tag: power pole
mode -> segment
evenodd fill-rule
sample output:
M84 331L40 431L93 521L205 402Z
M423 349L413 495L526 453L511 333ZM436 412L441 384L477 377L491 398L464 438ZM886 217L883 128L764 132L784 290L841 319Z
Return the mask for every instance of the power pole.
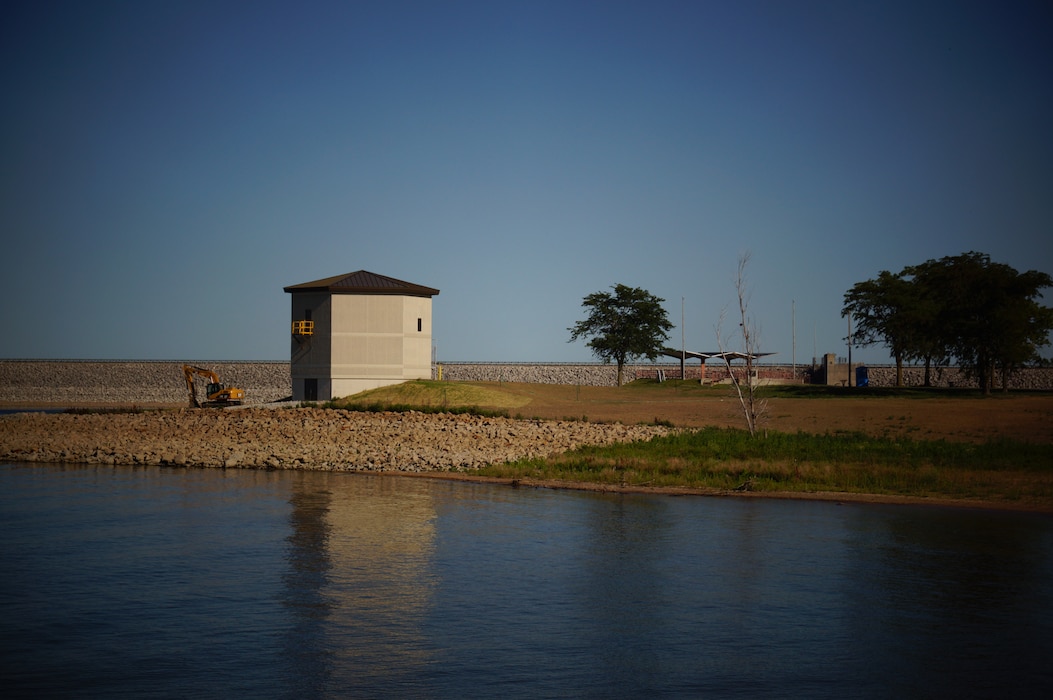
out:
M848 348L848 382L847 386L849 387L853 386L852 355L852 337L851 322L852 318L850 313L848 316L848 334L847 338Z
M686 362L685 325L685 313L684 311L685 297L682 296L682 317L681 321L682 341L681 364L681 379L682 381L686 380L685 366Z

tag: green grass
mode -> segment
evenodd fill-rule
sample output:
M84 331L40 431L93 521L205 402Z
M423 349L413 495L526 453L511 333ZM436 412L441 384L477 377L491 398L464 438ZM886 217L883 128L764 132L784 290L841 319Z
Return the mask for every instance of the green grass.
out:
M821 491L1000 500L1026 500L1053 505L1053 446L1003 441L982 444L878 438L852 433L826 435L775 433L751 438L745 430L709 428L695 431L685 431L643 442L581 448L552 458L528 460L482 469L480 475L520 479L527 478L632 486L684 487L701 489L812 492Z
M711 427L682 431L646 442L587 447L545 459L526 460L482 469L479 475L517 479L534 479L610 485L669 487L727 491L743 487L755 491L808 493L818 491L1012 502L1053 512L1053 446L1000 439L984 443L867 436L862 433L784 433L770 430L753 438L744 430ZM383 388L327 403L325 407L372 411L407 411L470 413L489 416L505 416L539 396L565 401L570 412L580 407L574 387L517 386L488 383L417 381ZM980 391L962 389L902 388L854 388L799 385L760 386L759 398L806 398L838 400L844 398L940 398L983 399ZM704 386L692 381L641 381L591 396L588 409L603 414L604 406L625 400L641 402L727 397L728 385ZM888 421L906 421L906 415L888 414Z
M301 402L298 406L327 409L338 409L365 412L409 412L465 414L493 417L511 417L507 408L515 408L529 402L528 398L524 399L511 393L475 385L423 380L418 380L366 391L350 396L323 402Z
M485 417L510 417L507 411L486 409L476 406L458 406L399 404L394 404L378 401L364 402L335 400L319 403L303 402L297 406L320 409L347 410L368 413L376 413L391 412L395 413L416 412L432 414L440 414L473 415Z
M447 382L428 380L416 380L367 391L326 403L331 407L361 410L362 406L386 405L419 409L435 409L453 412L483 406L489 409L513 409L525 405L530 399L496 388L469 383Z

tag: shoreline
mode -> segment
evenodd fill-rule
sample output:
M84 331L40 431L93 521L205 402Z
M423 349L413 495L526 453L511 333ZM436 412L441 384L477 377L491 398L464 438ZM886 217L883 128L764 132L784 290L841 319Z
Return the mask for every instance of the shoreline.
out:
M733 491L716 489L685 487L651 487L639 485L616 485L595 483L523 478L491 477L464 473L438 472L382 472L378 476L422 478L449 481L503 485L513 488L527 488L561 490L573 490L600 493L698 497L820 501L842 503L886 505L921 506L1030 513L1053 516L1053 509L1039 504L989 500L843 492L771 491ZM371 474L373 472L347 472Z
M28 412L0 415L0 460L7 462L99 465L308 470L423 477L444 480L602 493L755 498L948 507L1053 514L1053 506L1046 501L958 498L819 491L731 491L712 488L683 486L665 487L478 475L472 471L495 464L564 453L580 446L642 440L672 431L659 426L530 419L495 418L445 413L363 413L338 409L319 410L278 404L239 406L236 410L190 409L167 406L169 410L113 413L101 402L93 406L99 413L45 413L60 407L38 404Z
M283 469L326 469L334 471L463 471L522 459L550 457L584 445L597 445L644 440L670 432L667 427L516 419L444 413L400 412L367 413L337 409L244 406L225 410L201 409L111 413L17 413L0 416L0 459L19 462L79 462L93 464L264 468Z
M462 471L422 471L343 469L308 466L282 468L251 466L217 466L162 464L117 464L74 461L42 462L0 458L0 462L8 464L14 463L30 465L68 465L118 467L143 467L199 469L233 469L271 471L319 471L390 478L414 478L463 483L473 483L518 488L577 491L606 494L780 500L796 500L888 506L915 506L1024 513L1053 517L1053 508L1041 504L997 500L967 499L850 492L816 491L739 491L692 487L655 487L640 485L615 485L592 482L482 476Z

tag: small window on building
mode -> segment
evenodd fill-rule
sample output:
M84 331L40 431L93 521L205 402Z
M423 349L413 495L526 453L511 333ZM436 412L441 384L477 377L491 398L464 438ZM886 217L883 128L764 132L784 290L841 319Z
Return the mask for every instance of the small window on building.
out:
M314 320L312 318L312 310L308 308L309 309L305 309L304 314L304 320L310 321Z
M422 331L422 319L418 317L417 322L417 331L420 332Z

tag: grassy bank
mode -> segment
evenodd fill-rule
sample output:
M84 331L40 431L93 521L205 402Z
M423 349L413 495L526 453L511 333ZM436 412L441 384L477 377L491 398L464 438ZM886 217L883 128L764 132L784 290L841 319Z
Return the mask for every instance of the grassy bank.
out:
M693 383L636 383L622 387L581 387L449 382L413 382L361 394L340 404L349 407L417 407L429 410L475 410L512 417L658 423L680 427L677 433L647 442L584 448L550 458L489 467L481 475L504 478L580 482L633 487L675 487L714 491L797 492L839 492L1011 503L1053 512L1053 442L1049 438L1053 415L1053 395L1016 395L984 398L977 392L918 389L867 391L828 387L772 387L762 390L769 415L760 435L752 439L742 428L737 403L729 396L727 387L703 387Z
M684 431L647 442L600 447L587 447L544 460L532 460L486 468L480 475L508 478L587 482L620 486L672 487L724 491L745 490L761 492L841 492L1018 503L1053 511L1053 446L1004 441L979 444L870 437L859 433L828 435L771 433L753 438L745 430L717 428Z

